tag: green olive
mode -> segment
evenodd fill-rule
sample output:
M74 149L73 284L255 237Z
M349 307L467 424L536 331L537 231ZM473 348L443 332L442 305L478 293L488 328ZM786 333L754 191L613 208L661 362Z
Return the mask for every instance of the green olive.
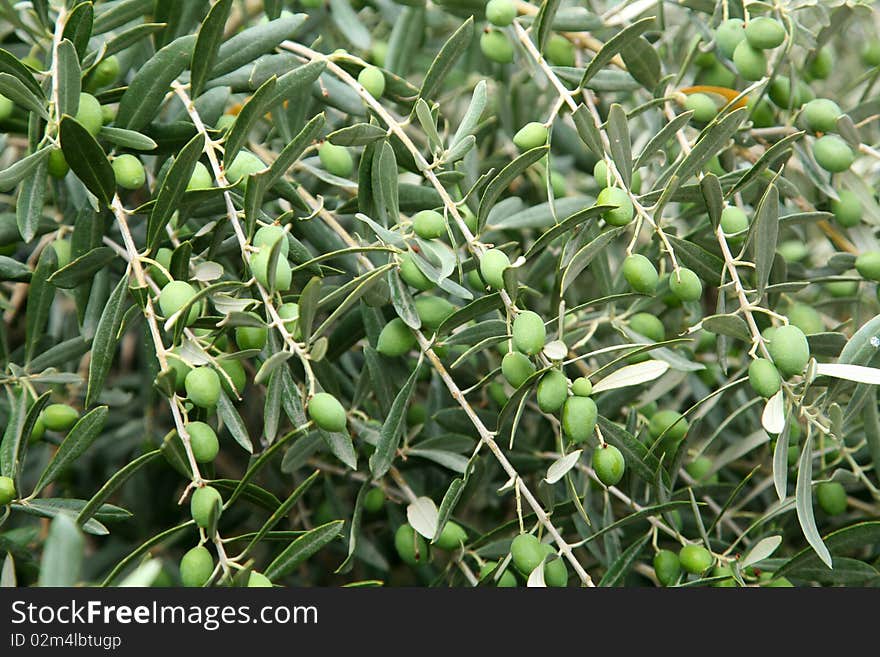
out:
M383 328L378 338L377 345L377 351L381 354L390 357L397 357L406 354L417 346L417 340L411 329L399 318L392 318Z
M530 355L538 354L544 347L546 340L546 330L543 319L536 313L532 311L523 311L518 314L514 320L512 331L513 344L518 350Z
M198 421L189 422L184 426L189 436L192 452L195 460L200 463L207 463L213 461L216 457L219 451L219 442L216 434L212 428L206 423Z
M644 294L652 294L655 292L659 282L659 274L651 261L643 255L639 254L630 254L623 262L622 269L624 278L634 291Z
M191 499L190 507L192 518L199 527L207 528L209 524L211 514L215 506L222 506L223 502L221 494L214 488L210 486L203 486L195 490Z
M653 565L656 577L663 586L670 586L676 583L681 573L681 564L677 554L669 550L659 550L653 560Z
M95 88L101 88L109 85L116 81L120 73L120 66L118 58L113 54L98 63L93 72L91 77L91 81Z
M833 482L823 482L816 487L816 494L819 505L824 512L829 515L839 515L845 512L847 507L847 500L846 491L841 483Z
M201 162L196 162L194 169L186 188L186 191L205 189L209 189L213 187L213 178L207 167Z
M0 121L6 120L12 115L15 106L12 100L5 96L0 93Z
M338 146L328 141L324 141L318 149L318 155L321 163L325 170L334 175L346 178L352 174L354 166L352 156L346 147L342 146Z
M545 555L545 551L539 539L533 535L524 533L515 537L511 543L510 552L514 566L526 577L536 568L540 565L543 560Z
M456 523L450 520L445 525L440 535L437 539L434 544L440 549L448 551L460 549L463 544L467 542L467 535L464 529Z
M502 360L501 370L504 377L513 388L519 388L535 371L535 367L528 357L521 353L516 351L506 353Z
M736 47L746 39L744 21L738 18L733 18L724 21L719 25L715 32L715 40L718 47L722 54L729 59L733 58Z
M250 257L250 265L254 276L261 286L270 291L285 291L289 289L292 283L292 270L289 262L283 253L279 253L275 267L275 275L274 286L270 285L268 274L269 268L269 262L271 255L271 249L265 247Z
M847 189L839 189L837 192L839 198L831 200L830 208L835 217L835 219L842 227L854 227L861 223L863 215L863 210L861 202L857 194Z
M252 570L248 577L247 588L260 587L273 587L271 580L261 573Z
M669 282L670 291L682 302L691 302L699 300L702 295L702 284L696 273L689 269L681 267L670 275Z
M825 332L824 322L821 315L813 306L802 303L795 303L787 310L787 315L791 324L801 329L807 335Z
M7 476L0 476L0 507L8 505L18 497L13 479Z
M508 268L511 264L507 255L502 251L498 249L488 249L482 256L480 260L480 273L482 277L493 289L500 290L504 288L504 282L503 278L504 270Z
M212 369L206 366L200 366L192 369L185 376L184 385L187 397L196 406L207 409L216 406L221 392L220 376Z
M748 372L749 382L753 390L759 395L766 398L771 397L777 393L781 386L781 378L778 371L773 363L767 359L757 358L752 361L749 367Z
M581 397L589 397L592 393L592 385L590 381L587 377L579 377L573 381L571 389L573 395Z
M547 126L539 122L530 122L525 125L514 135L513 140L514 144L521 150L526 151L546 144L549 132Z
M786 34L784 26L778 21L770 17L762 16L751 19L745 28L745 36L749 44L756 49L764 50L773 49L781 45L785 40Z
M492 24L499 27L504 27L510 25L513 21L517 14L516 4L512 0L490 0L486 3L485 10L485 14L488 21Z
M746 41L742 41L736 48L733 54L732 60L736 69L742 78L748 81L754 81L759 80L766 75L767 69L767 61L764 52L755 48Z
M384 75L381 70L374 66L366 66L360 72L357 79L360 84L365 88L367 92L375 98L380 98L384 92L386 84Z
M617 484L622 479L625 469L625 460L622 454L618 448L612 445L604 444L594 450L592 458L592 465L600 481L607 486L612 486Z
M434 288L437 285L427 277L419 268L410 252L406 251L399 256L399 272L402 280L412 287L422 291L426 291Z
M171 281L162 288L159 297L159 306L164 316L168 318L184 308L184 306L196 297L197 291L193 286L184 281ZM190 325L196 321L200 315L202 310L202 302L200 301L191 305L186 318L186 325Z
M820 167L831 173L837 173L848 170L856 158L849 145L842 139L835 135L826 135L814 140L812 148L813 156Z
M855 267L858 272L864 279L874 281L880 281L880 251L870 251L860 254L855 261Z
M447 226L445 217L440 213L433 210L424 210L417 213L412 217L413 229L418 236L424 239L432 239L440 237L446 234Z
M268 329L264 326L240 326L235 328L235 341L239 348L243 350L254 349L261 349L265 346L268 335ZM255 317L257 315L250 313Z
M749 222L748 215L741 209L735 206L731 205L725 207L721 214L720 223L722 230L727 238L733 243L741 243L745 237L745 233L749 227Z
M290 245L285 230L279 225L270 225L261 227L254 233L253 244L254 246L261 249L265 247L272 248L277 242L281 241L280 247L280 253L286 258L289 254Z
M497 581L496 587L516 587L517 583L515 575L509 569L505 569ZM494 561L487 561L481 566L479 576L480 581L484 581L487 577L491 577L495 582L495 571L499 564Z
M423 325L430 330L436 330L457 308L445 298L428 295L419 295L415 301L415 309Z
M69 405L60 403L55 403L47 406L42 411L40 416L46 429L60 432L67 431L75 425L79 418L79 412Z
M656 440L662 436L667 440L673 443L681 441L685 436L689 428L689 424L682 414L670 409L658 411L651 416L648 427L650 436Z
M402 561L407 564L413 566L427 562L429 557L428 545L422 536L415 531L409 524L403 524L396 531L394 540L396 550Z
M649 313L635 313L629 320L629 325L631 329L638 334L654 342L662 342L666 338L665 329L660 319L654 315Z
M226 375L220 377L221 385L228 395L238 398L244 390L247 384L247 376L244 367L239 359L231 358L226 358L218 359L218 364ZM231 385L227 378L227 377L231 380Z
M209 580L214 569L214 561L212 556L208 549L203 546L198 546L191 549L185 553L180 562L179 569L182 582L185 587L203 587Z
M227 181L231 184L242 184L248 176L264 170L266 167L265 163L258 157L249 151L241 150L234 158L231 164L225 167L225 173Z
M309 401L307 409L310 418L314 421L317 426L326 431L331 432L345 432L347 424L347 419L345 410L341 403L331 394L324 392L319 392Z
M375 487L377 488L371 488L365 495L363 499L363 508L369 513L377 513L383 507L385 500L385 493L381 488Z
M50 152L47 161L47 168L48 172L53 178L60 179L64 178L66 176L70 169L62 150L59 148L53 148Z
M480 49L487 58L492 61L503 64L511 63L513 60L514 52L513 47L505 34L497 30L485 30L481 36L480 41Z
M144 185L146 181L146 177L144 167L138 158L130 154L123 154L113 159L111 164L117 185L124 189L131 190L138 189Z
M542 544L547 559L544 564L544 580L547 587L565 587L568 583L568 571L565 562L562 558L551 558L556 556L556 551L551 544Z
M567 38L559 34L552 34L548 40L545 47L545 54L546 58L553 66L568 67L574 67L576 62L574 44Z
M56 239L51 244L52 247L56 254L57 266L59 269L64 267L70 263L71 259L71 250L72 246L70 241L65 239Z
M578 443L584 442L592 436L597 422L598 412L596 404L591 397L572 396L565 401L562 413L562 427L564 432L573 442Z
M768 344L768 350L773 361L783 376L788 377L803 372L810 358L810 349L805 335L798 327L791 325L777 327Z
M74 118L92 135L95 136L99 133L103 124L103 120L101 106L99 102L93 95L84 92L80 94L78 110Z
M694 93L687 96L684 106L686 110L690 110L694 112L693 119L699 123L708 123L717 115L718 109L711 97L703 93Z
M809 101L803 106L802 113L805 122L808 128L814 132L835 132L837 125L837 120L843 113L839 105L830 99L822 98L818 98Z
M553 369L544 374L537 386L536 395L539 408L546 413L555 413L562 407L568 396L568 379L560 370Z
M863 63L868 66L873 67L880 66L880 41L875 38L872 38L865 44L861 52L861 58Z
M712 459L706 456L699 456L692 461L685 465L685 469L690 476L699 483L717 483L718 479L717 473L710 474L714 466Z
M616 226L624 226L630 223L634 215L634 207L628 193L624 190L617 187L606 187L598 193L596 200L596 205L602 205L617 206L612 209L607 210L602 214L603 218L609 225Z
M701 574L710 568L714 562L714 558L710 552L704 546L690 544L682 547L679 552L679 560L684 571L696 575Z

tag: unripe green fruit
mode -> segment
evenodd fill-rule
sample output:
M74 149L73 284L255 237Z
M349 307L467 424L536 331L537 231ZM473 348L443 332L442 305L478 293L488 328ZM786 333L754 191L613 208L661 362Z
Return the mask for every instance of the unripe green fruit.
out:
M588 440L593 433L597 422L598 410L594 401L591 397L573 396L567 399L563 407L562 416L562 427L564 432L573 442L578 443Z
M512 331L513 343L516 349L530 355L534 355L540 352L544 347L546 340L546 330L542 318L536 313L532 311L523 311L516 316L513 323Z
M427 421L427 410L423 403L414 402L408 407L406 418L407 424L411 426L415 426L423 424Z
M111 164L117 185L124 189L131 190L139 189L145 184L146 178L144 167L138 158L130 154L124 154L114 158Z
M415 299L415 309L424 326L432 330L436 330L457 308L445 298L426 295L421 295Z
M299 332L297 324L299 315L299 307L297 303L293 302L288 302L281 305L278 309L278 313L282 320L287 331L293 333L294 337L298 337Z
M14 480L7 476L0 476L0 507L8 505L17 497Z
M261 226L254 234L253 245L261 249L266 248L271 249L280 239L280 254L286 258L289 254L289 241L286 233L282 227L278 225Z
M719 565L714 567L710 573L710 577L719 577L726 576L726 579L713 582L709 585L712 587L719 588L729 588L737 586L735 579L732 576L732 570L730 566L725 564L726 565Z
M545 47L545 54L546 58L553 66L568 67L574 67L576 62L574 45L570 40L559 34L554 34L550 36Z
M625 460L622 454L618 448L612 445L606 444L595 449L592 458L592 465L600 481L607 486L612 486L617 484L622 479L625 469Z
M803 303L795 303L789 309L787 313L790 324L799 328L807 335L824 332L825 328L824 323L821 316L817 310L811 306Z
M700 93L694 93L687 96L684 106L686 110L692 110L694 113L692 118L699 123L709 123L717 114L718 109L712 98L706 94Z
M251 588L254 587L273 587L272 582L266 576L261 573L255 571L251 571L247 584L247 587Z
M726 58L732 58L736 47L746 39L744 21L738 18L734 18L723 21L718 27L715 32L715 39L719 49Z
M652 294L655 292L659 282L659 274L651 261L646 257L640 254L631 254L625 259L622 266L623 276L632 289L637 292L644 294Z
M862 221L863 211L860 199L854 192L846 189L837 190L839 199L831 201L830 208L835 217L837 223L844 227L853 227L857 225Z
M824 284L824 287L832 297L838 298L842 298L854 296L858 291L858 282L854 281L832 281Z
M600 159L595 163L593 170L593 176L597 185L603 189L613 184L613 180L609 174L609 169L604 159Z
M551 169L550 174L550 184L554 197L558 198L566 195L567 189L565 177L559 172ZM547 178L545 173L543 177L545 182Z
M766 398L770 398L778 392L781 386L781 378L776 368L772 362L766 359L759 358L752 361L749 367L748 373L750 385L757 394Z
M222 496L216 489L210 486L204 486L195 490L192 496L190 505L191 515L196 524L200 527L207 528L209 524L211 514L214 507L219 505L222 510Z
M353 160L351 155L347 148L333 144L328 141L324 141L318 149L318 156L323 167L331 174L342 177L347 177L351 175L354 167Z
M238 397L247 385L247 375L243 366L240 360L233 358L224 358L218 360L218 364L225 374L231 381L231 385L226 377L221 376L220 379L222 388L229 396Z
M84 92L80 94L79 105L75 118L92 136L96 136L99 132L103 124L102 110L99 102L93 95Z
M510 351L503 357L501 368L502 374L511 386L518 389L535 371L535 367L528 357L521 353L516 351Z
M225 170L226 179L230 184L234 184L242 182L250 175L264 170L266 166L261 159L252 153L242 150L235 157L232 162Z
M717 474L709 475L713 467L713 462L709 457L703 456L699 456L685 466L685 471L699 483L715 483L719 480Z
M678 555L671 551L667 550L658 551L653 560L653 565L656 577L663 586L670 586L676 583L681 573L681 566Z
M731 205L724 208L721 214L720 223L722 230L727 238L732 242L741 242L745 236L743 233L749 229L749 222L747 214L739 208Z
M92 74L92 82L95 88L99 88L107 86L116 81L120 73L120 67L118 58L114 55L112 55L102 60L101 60L95 68Z
M787 578L783 577L779 577L770 581L770 582L763 585L771 588L780 587L792 587L794 586Z
M402 561L409 565L413 566L428 562L429 557L428 546L423 537L419 534L408 524L402 524L395 533L395 548Z
M222 114L215 124L215 130L222 132L227 132L235 125L236 119L236 115L226 114Z
M819 505L826 514L830 515L838 515L846 512L847 504L846 491L841 483L832 481L819 484L816 489L817 498Z
M30 434L29 439L29 443L35 443L42 439L45 433L46 427L42 415L39 415L36 420Z
M384 356L393 357L401 356L407 353L417 346L417 341L415 336L410 328L399 318L392 318L383 328L377 340L377 351Z
M363 508L369 513L377 513L383 507L385 500L385 494L381 488L371 488L365 495L363 501Z
M175 387L178 392L184 392L185 377L192 369L179 355L175 350L168 353L168 364L175 374Z
M503 385L496 381L492 381L487 387L487 392L490 398L499 406L503 406L507 403L508 398Z
M804 259L808 255L809 250L806 244L799 240L787 240L778 245L777 252L788 262L798 262Z
M504 270L510 266L510 261L507 255L502 251L498 249L488 249L482 256L480 260L480 272L482 277L492 289L500 290L504 288L504 282L503 278Z
M792 325L778 327L769 342L768 349L771 357L782 375L788 377L803 372L810 358L809 346L805 335L800 329Z
M106 125L113 122L116 117L117 110L114 106L108 105L101 105L102 124Z
M440 549L448 551L460 549L461 545L467 541L467 535L464 529L456 523L450 520L446 524L440 535L434 544Z
M207 167L201 162L197 162L192 173L185 191L189 191L203 189L209 189L213 187L213 179L211 174Z
M544 561L544 580L547 587L565 587L568 583L568 571L565 562L562 558L554 558L556 559ZM549 544L542 544L546 556L549 557L556 554L556 552L553 546Z
M339 401L331 394L324 392L318 392L308 403L308 412L309 416L319 428L329 432L343 432L346 430L347 420L345 409Z
M73 427L79 419L79 412L69 405L60 403L51 404L44 408L40 415L46 428L52 431L57 431L61 432L66 431Z
M424 210L417 213L412 217L413 229L418 236L424 239L434 239L446 234L446 220L444 216L438 212L431 210Z
M876 251L871 251L860 254L855 261L855 267L859 274L867 280L880 281L880 252Z
M486 19L492 24L499 27L504 27L510 25L516 16L517 10L513 0L489 0L485 8Z
M714 561L714 557L705 547L698 545L686 545L681 548L678 555L680 563L685 572L696 575L703 573L711 567Z
M0 94L0 121L8 119L11 116L14 109L14 105L13 101L6 97Z
M625 226L631 221L634 215L634 207L630 198L625 190L615 187L606 187L598 193L596 200L596 205L605 205L616 206L615 208L608 210L603 213L603 218L609 225L616 226Z
M197 292L193 286L184 281L171 281L162 288L159 297L159 305L162 312L167 319L179 311L196 296ZM200 301L190 306L186 320L186 325L190 325L197 320L201 312L202 303Z
M862 50L861 55L862 61L865 65L873 67L880 66L880 40L874 39L870 39L865 45Z
M696 80L699 84L732 88L736 85L736 75L718 60L711 67L700 71Z
M514 144L521 150L526 151L546 144L549 132L547 126L539 122L530 122L525 125L514 135L513 140Z
M592 385L588 378L584 377L578 377L572 384L572 394L581 397L589 397L592 393Z
M751 120L755 128L765 128L775 126L775 120L774 111L771 105L767 100L763 99L755 106L751 98L748 103L751 113Z
M513 60L514 50L512 45L505 34L496 30L487 30L481 35L480 42L480 48L484 55L492 61L503 64L511 63Z
M219 442L216 434L212 428L206 423L198 421L186 423L185 428L190 438L190 442L193 455L198 463L207 463L213 461L216 457L219 451Z
M546 553L539 539L533 535L529 534L521 534L514 538L511 544L510 552L514 566L526 577L536 568L540 565L543 560Z
M57 266L59 269L64 267L71 262L71 243L69 240L61 239L56 239L51 244L52 247L56 254L57 262Z
M826 135L814 141L812 149L813 155L818 165L830 173L838 173L849 169L855 159L853 151L845 141L835 135Z
M378 99L383 95L386 84L384 74L377 68L373 66L367 66L362 69L358 75L358 81L366 90L369 94Z
M549 371L543 376L538 384L536 393L538 406L544 413L555 413L562 407L568 396L568 381L566 376L558 370L553 370Z
M208 549L203 546L197 546L185 553L181 560L179 567L182 582L185 587L202 587L207 583L210 578L214 568L214 561L212 556Z
M650 436L655 440L663 436L665 440L674 443L681 441L685 436L689 428L689 424L682 414L670 409L658 411L651 416L648 428Z
M212 369L206 366L200 366L192 369L187 374L184 381L184 385L187 397L196 406L208 409L214 407L219 399L221 388L219 375Z
M254 349L262 349L266 343L269 330L265 327L241 326L235 328L235 341L239 348L243 350Z
M665 329L659 318L649 313L636 313L630 318L629 323L630 329L654 342L662 342L665 338Z
M784 42L786 35L785 29L781 23L773 18L763 16L751 19L745 29L745 35L747 40L752 47L762 50L773 49L779 46Z
M843 113L838 104L829 99L821 98L817 98L806 103L803 108L802 112L804 120L808 128L815 132L832 132L836 130L838 119Z
M53 148L50 152L47 161L47 168L48 172L53 178L60 179L64 178L66 176L70 169L62 150L59 148Z
M437 285L432 281L423 273L414 260L411 253L408 251L403 253L399 257L399 272L402 280L412 287L422 291L426 291L434 288Z
M735 49L732 59L735 67L739 74L747 81L754 81L759 80L766 75L767 67L767 61L763 51L756 49L746 41L742 41Z
M679 299L683 302L690 302L699 300L702 295L702 284L696 273L687 268L680 268L670 275L669 282L670 291Z
M770 84L768 90L768 96L772 102L782 109L787 109L791 107L796 109L813 98L812 89L802 81L799 81L793 93L789 77L777 76Z
M496 585L498 587L516 587L517 583L515 575L508 569L505 570L498 579ZM481 566L479 576L481 582L490 576L494 581L495 575L495 570L499 562L491 561L487 561Z
M833 54L830 48L826 46L820 49L816 54L809 66L808 71L809 76L815 79L823 80L828 78L833 68Z
M268 276L269 266L269 262L271 255L271 249L267 248L263 248L249 259L252 272L254 276L261 286L270 291L285 291L289 289L292 283L292 270L289 262L283 254L279 254L275 267L275 276L274 287L270 286Z

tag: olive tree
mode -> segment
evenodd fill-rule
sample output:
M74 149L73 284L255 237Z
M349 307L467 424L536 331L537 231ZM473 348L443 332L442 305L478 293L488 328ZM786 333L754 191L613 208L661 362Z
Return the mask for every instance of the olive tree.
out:
M878 583L880 435L877 394L880 329L877 177L880 47L871 3L836 0L776 2L508 0L111 0L0 2L0 274L2 394L0 398L0 550L3 584L558 586L757 586Z

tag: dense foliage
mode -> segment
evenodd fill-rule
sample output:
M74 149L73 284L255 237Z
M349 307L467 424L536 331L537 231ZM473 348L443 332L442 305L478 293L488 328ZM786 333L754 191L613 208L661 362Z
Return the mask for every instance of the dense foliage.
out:
M880 47L871 3L837 0L775 2L515 0L109 0L0 0L0 356L4 393L0 398L0 554L3 584L646 586L870 585L880 583L880 418L877 396L880 331L877 179Z

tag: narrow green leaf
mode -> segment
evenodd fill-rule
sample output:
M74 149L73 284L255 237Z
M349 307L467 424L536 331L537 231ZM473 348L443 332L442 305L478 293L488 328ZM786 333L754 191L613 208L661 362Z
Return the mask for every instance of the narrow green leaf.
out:
M79 59L84 57L87 51L89 39L92 31L94 16L94 10L92 2L81 2L74 7L68 15L62 34L62 38L75 46L75 52Z
M64 116L61 121L60 130L61 146L66 160L71 169L91 193L104 205L109 205L115 193L116 183L112 167L103 149L89 132L75 119L69 116Z
M44 99L40 98L18 78L8 73L2 72L0 75L0 93L17 105L28 111L35 113L47 121L49 116Z
M335 520L312 529L295 540L268 566L264 573L270 580L276 580L287 575L329 543L340 536L344 520Z
M43 335L55 294L56 288L47 281L57 267L57 257L53 248L44 248L41 254L36 268L32 276L26 309L26 330L25 347L26 361L30 361L33 356L38 343L38 339Z
M305 493L315 482L320 474L319 469L312 473L312 474L296 487L296 488L290 495L272 514L255 535L243 552L244 554L248 554L254 546L255 548L269 531L288 515L293 506L300 500Z
M377 210L378 218L383 226L388 227L393 226L398 223L399 215L398 176L397 163L393 148L386 140L377 149L372 162L372 189L373 201Z
M621 233L624 227L616 227L604 231L591 241L575 253L565 270L562 277L561 288L561 292L565 292L572 283L576 280L579 275L594 258L612 241Z
M204 135L200 133L195 136L183 147L171 166L156 195L157 199L149 218L147 226L147 242L151 247L158 240L184 194L195 166L201 156L204 146Z
M51 151L50 147L45 147L16 161L6 169L0 172L0 191L5 192L12 190L23 180L36 170L39 165L45 161Z
M80 511L76 519L77 524L82 526L96 514L107 499L124 483L134 474L144 466L151 462L161 455L161 450L157 449L140 456L128 463L113 474Z
M616 167L621 175L626 186L630 187L632 175L632 153L626 112L620 104L614 102L609 111L606 130L609 140L609 150Z
M65 469L74 463L91 445L100 434L108 417L108 406L99 406L81 417L68 434L42 473L33 491L34 496L50 483Z
M40 86L34 78L30 69L19 61L19 59L5 49L0 48L0 73L5 73L11 75L16 78L30 90L30 92L42 100L45 99L45 94Z
M482 232L490 211L499 197L510 184L530 166L546 155L549 150L549 146L541 146L525 152L519 156L494 176L487 185L481 197L478 213L478 234Z
M469 17L447 40L433 61L424 78L419 94L419 98L432 98L439 89L444 80L454 67L458 60L468 48L473 38L473 17Z
M598 126L589 110L584 104L580 104L573 113L572 116L578 134L586 146L596 155L601 155L604 151Z
M81 88L81 70L76 50L73 44L66 39L61 41L58 47L58 63L57 67L58 75L58 88L59 114L73 116L77 113Z
M78 257L67 265L53 273L47 281L59 288L70 289L75 287L81 283L92 278L94 274L105 267L117 257L116 253L111 247L97 247Z
M598 584L599 587L613 587L619 585L625 578L636 561L650 538L652 534L648 533L636 542L631 544L608 568Z
M628 42L626 47L622 49L620 53L630 75L649 91L654 90L660 82L661 72L661 63L656 51L649 41L642 36Z
M329 0L330 16L333 22L349 42L359 50L369 50L371 43L371 37L370 32L362 22L349 0Z
M224 148L224 166L228 169L247 140L250 131L254 124L264 116L269 107L274 95L276 86L276 79L271 77L248 99L237 116L232 128L225 141Z
M115 287L100 317L92 344L92 353L89 365L88 383L85 401L86 407L91 406L97 399L101 392L108 373L112 365L119 337L118 336L126 308L126 295L128 288L128 279L124 276Z
M832 562L831 555L816 527L813 510L812 491L812 462L813 456L812 451L813 439L810 435L805 442L799 461L796 489L796 507L798 519L807 541L821 560L828 568L832 568Z
M643 33L655 24L654 16L639 20L620 31L615 36L608 40L587 66L581 79L579 86L584 87L602 69L619 53Z
M442 533L444 528L461 496L464 486L464 481L460 478L455 478L449 486L442 500L438 511L435 535L431 542L435 543Z
M190 68L192 97L196 97L200 94L209 73L214 66L222 39L226 23L234 0L219 0L210 9L198 32Z
M115 145L125 148L143 151L150 151L157 149L157 143L151 138L136 131L110 126L102 126L99 135L101 138Z
M534 22L532 26L532 31L538 50L543 52L552 31L554 20L561 4L561 0L544 0L541 5Z
M209 74L209 78L215 78L256 60L258 56L273 50L285 40L293 37L295 32L306 18L306 14L296 14L291 16L287 16L245 29L227 40L219 48L214 66Z
M59 513L52 521L45 544L39 570L38 586L45 587L55 587L72 586L78 582L84 554L85 543L84 538L71 515L66 513Z
M771 183L762 197L755 212L754 239L754 247L757 283L757 289L759 296L763 294L768 282L775 255L779 229L778 213L779 205L779 195L776 185Z
M369 462L371 473L374 479L380 478L386 474L392 464L398 448L402 432L405 425L406 415L406 409L411 399L421 364L421 360L396 396L390 410L383 423L378 444Z

